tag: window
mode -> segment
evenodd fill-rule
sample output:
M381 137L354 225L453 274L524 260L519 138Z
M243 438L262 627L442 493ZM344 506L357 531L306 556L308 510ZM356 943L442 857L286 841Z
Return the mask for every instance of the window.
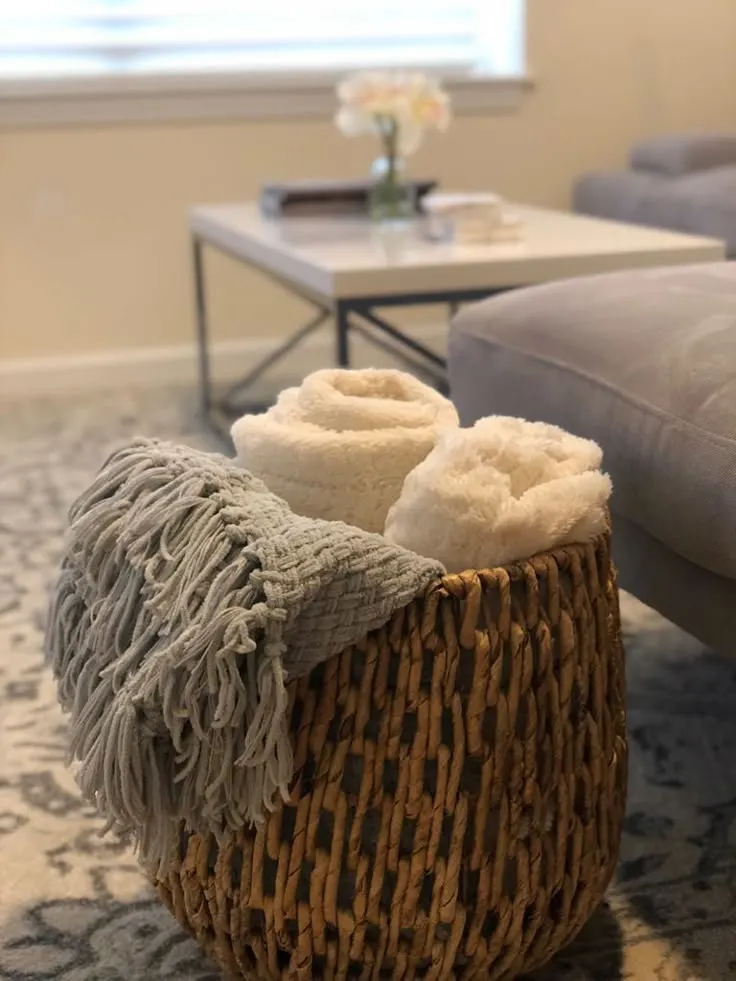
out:
M0 0L0 101L44 91L49 95L72 92L98 96L103 92L171 91L175 82L209 87L285 87L290 83L293 94L296 76L306 87L332 84L336 75L355 68L387 66L420 67L441 72L449 79L478 79L520 77L523 70L523 0L17 0Z

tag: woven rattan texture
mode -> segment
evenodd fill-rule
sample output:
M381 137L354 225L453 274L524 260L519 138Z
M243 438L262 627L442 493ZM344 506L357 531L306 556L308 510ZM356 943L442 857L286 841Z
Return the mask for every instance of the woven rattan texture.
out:
M603 896L615 865L625 805L627 762L623 655L620 642L617 591L606 538L587 546L571 546L505 569L448 576L359 645L343 652L293 687L291 720L298 774L291 800L256 831L247 831L220 844L182 833L180 851L157 886L166 904L229 976L270 979L382 979L507 978L542 964L576 934Z

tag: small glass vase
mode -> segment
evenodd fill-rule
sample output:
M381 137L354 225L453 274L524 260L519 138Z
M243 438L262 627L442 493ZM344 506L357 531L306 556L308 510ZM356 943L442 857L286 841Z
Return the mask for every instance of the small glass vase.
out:
M415 216L415 204L412 191L405 179L405 163L403 158L382 156L375 160L371 168L370 215L373 221L383 224L403 224Z

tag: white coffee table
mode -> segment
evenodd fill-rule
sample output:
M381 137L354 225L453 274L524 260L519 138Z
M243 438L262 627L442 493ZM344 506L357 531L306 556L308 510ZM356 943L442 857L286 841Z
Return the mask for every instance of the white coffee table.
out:
M452 307L506 290L565 278L631 268L715 261L725 257L724 245L720 241L523 206L508 206L523 221L523 237L519 242L488 245L435 244L424 239L419 225L396 232L385 232L366 220L351 218L293 218L278 220L262 218L255 203L195 207L190 214L196 293L201 406L206 419L219 433L227 433L233 416L264 407L242 402L242 396L265 371L331 318L335 324L337 365L350 366L350 336L354 331L394 354L399 360L443 382L446 364L443 358L387 321L378 308L438 303ZM206 301L202 255L205 244L222 251L259 270L315 305L316 315L225 394L215 399L210 371Z

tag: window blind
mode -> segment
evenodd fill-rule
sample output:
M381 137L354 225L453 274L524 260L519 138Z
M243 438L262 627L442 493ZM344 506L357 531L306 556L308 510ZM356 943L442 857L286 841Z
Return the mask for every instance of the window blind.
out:
M521 67L522 0L197 0L19 0L0 0L0 78L19 78L232 71L271 72L326 71L385 66L420 67L452 71L482 70L491 74L512 74Z

